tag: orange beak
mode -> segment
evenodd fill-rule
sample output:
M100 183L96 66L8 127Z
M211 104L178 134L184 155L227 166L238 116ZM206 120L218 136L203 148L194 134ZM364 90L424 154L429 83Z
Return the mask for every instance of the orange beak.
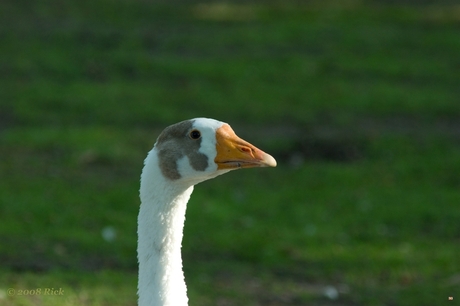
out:
M228 170L241 168L262 167L275 167L277 163L273 157L247 142L237 136L228 124L225 124L216 131L216 146L217 154L214 162L218 165L218 169L222 170L226 169Z

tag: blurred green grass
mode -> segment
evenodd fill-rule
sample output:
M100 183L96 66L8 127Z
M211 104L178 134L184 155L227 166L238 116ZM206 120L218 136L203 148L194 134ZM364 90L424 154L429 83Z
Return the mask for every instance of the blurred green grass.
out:
M436 305L459 293L460 183L460 76L459 5L444 2L430 5L379 1L207 3L174 4L99 0L74 2L1 2L0 7L0 236L0 302L7 305L134 305L136 301L136 224L139 177L144 158L163 126L188 118L206 116L230 122L239 135L274 155L279 161L278 168L238 171L197 186L189 204L183 244L184 265L191 305ZM27 289L64 287L65 297L33 296L7 296L6 288ZM106 241L101 233L107 228L116 233L115 241ZM326 288L336 288L339 297L327 294Z

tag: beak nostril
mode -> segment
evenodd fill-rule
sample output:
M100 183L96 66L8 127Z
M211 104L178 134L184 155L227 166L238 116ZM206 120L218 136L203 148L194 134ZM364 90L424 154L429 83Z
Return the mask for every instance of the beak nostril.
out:
M246 153L251 153L252 152L251 148L243 146L242 148L241 146L241 151L245 152Z

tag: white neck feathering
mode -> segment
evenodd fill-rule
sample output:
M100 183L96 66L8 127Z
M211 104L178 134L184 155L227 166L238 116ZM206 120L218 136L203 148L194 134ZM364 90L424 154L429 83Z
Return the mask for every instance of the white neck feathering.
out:
M193 190L193 185L173 184L163 176L158 165L158 156L154 148L146 158L144 168L142 173L140 190L141 204L138 219L138 245L139 275L138 293L140 306L183 306L188 304L186 289L182 267L181 246L187 203Z

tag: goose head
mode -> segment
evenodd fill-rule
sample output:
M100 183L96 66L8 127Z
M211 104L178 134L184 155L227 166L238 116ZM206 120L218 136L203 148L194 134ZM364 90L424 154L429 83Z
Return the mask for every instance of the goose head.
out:
M276 162L274 158L243 139L239 138L228 124L217 120L205 118L196 118L177 123L166 128L159 136L154 147L158 157L159 167L164 178L172 183L184 184L191 186L229 171L242 168L261 167L276 167Z

